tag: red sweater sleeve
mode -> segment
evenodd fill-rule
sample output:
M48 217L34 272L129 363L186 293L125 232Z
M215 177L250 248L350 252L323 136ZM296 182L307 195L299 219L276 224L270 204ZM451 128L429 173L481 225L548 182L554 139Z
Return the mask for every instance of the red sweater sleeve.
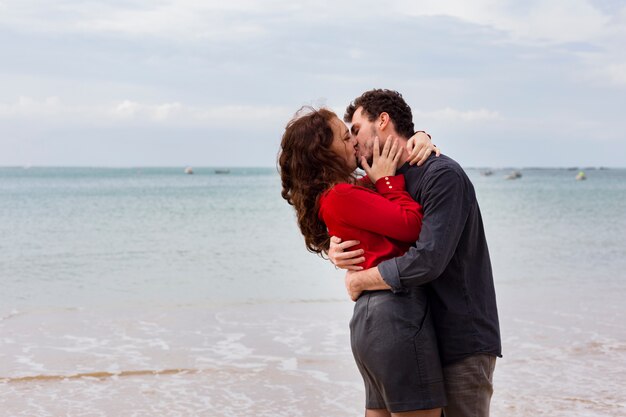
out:
M381 178L375 183L378 193L362 187L349 184L339 184L332 188L323 198L320 213L321 217L332 216L338 221L346 225L380 234L401 241L411 243L418 239L423 216L420 205L406 192L403 175L399 175Z

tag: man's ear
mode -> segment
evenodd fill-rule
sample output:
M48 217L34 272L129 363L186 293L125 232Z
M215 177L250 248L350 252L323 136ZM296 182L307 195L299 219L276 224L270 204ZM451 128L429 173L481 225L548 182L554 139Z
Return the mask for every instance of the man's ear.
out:
M388 126L390 122L390 117L388 113L384 112L381 112L379 116L377 121L379 130L384 131Z

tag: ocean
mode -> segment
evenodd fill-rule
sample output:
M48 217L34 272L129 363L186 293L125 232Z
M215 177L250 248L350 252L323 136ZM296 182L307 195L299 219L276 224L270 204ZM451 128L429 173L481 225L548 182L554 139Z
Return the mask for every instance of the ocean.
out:
M194 168L194 175L185 175L182 168L5 168L0 173L0 416L358 416L363 414L364 388L350 352L348 327L352 306L343 289L343 273L305 248L291 207L280 197L280 180L275 168L231 168L228 174L217 174L214 168ZM575 181L576 171L565 169L521 169L521 179L505 180L510 169L494 170L491 176L481 175L484 170L467 168L480 202L493 264L503 342L503 358L497 360L492 416L626 416L626 220L626 169L586 169L586 181Z

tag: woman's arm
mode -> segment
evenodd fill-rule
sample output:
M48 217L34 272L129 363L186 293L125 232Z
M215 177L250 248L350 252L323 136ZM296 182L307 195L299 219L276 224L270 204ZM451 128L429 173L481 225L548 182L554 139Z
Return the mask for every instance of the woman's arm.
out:
M432 143L430 135L423 131L418 131L409 139L406 146L409 154L407 161L411 165L417 164L417 166L421 166L428 158L433 151L437 157L441 154L440 149Z
M405 242L413 242L417 240L421 229L422 217L421 207L405 190L403 175L383 177L376 182L377 193L359 186L348 184L340 184L331 189L323 200L320 213L323 217L332 216L340 222L347 225L376 233Z
M394 175L401 154L397 140L389 136L382 150L379 151L379 140L375 137L373 152L373 162L370 167L363 157L363 166L378 192L377 193L365 188L346 183L335 185L321 201L320 213L321 217L332 216L341 223L360 229L371 231L394 239L406 242L414 242L418 238L421 227L422 218L421 207L405 190L404 175Z

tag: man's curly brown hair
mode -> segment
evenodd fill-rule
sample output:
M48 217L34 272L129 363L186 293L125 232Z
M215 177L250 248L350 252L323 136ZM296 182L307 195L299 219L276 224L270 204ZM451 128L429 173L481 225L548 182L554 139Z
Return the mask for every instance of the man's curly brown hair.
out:
M406 138L410 138L415 133L414 130L413 118L411 109L399 92L385 89L374 89L364 93L353 101L346 109L344 117L344 121L350 123L355 112L359 107L363 107L363 112L367 117L369 121L374 121L381 113L386 112L389 116L394 125L396 132Z

